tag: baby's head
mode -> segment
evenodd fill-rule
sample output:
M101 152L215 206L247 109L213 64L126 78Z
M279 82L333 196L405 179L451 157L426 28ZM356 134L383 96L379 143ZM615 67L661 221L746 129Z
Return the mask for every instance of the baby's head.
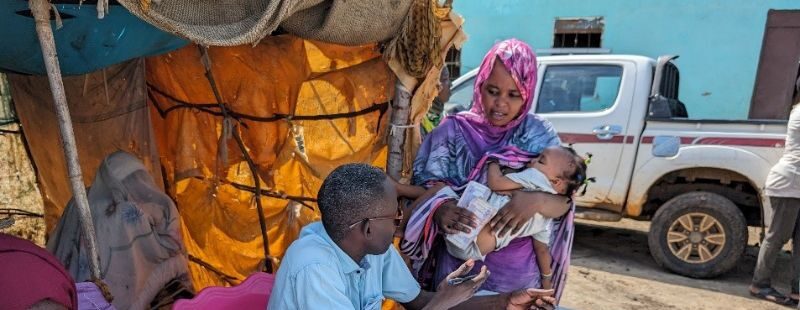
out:
M572 196L584 182L586 178L586 171L587 167L584 159L576 153L576 151L570 147L560 146L552 146L544 149L538 157L529 162L528 167L536 169L543 173L550 181L552 186L558 193L563 195Z

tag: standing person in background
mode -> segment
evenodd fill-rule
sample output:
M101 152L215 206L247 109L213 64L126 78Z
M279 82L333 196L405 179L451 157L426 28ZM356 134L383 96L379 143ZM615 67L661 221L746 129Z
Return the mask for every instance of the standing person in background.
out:
M439 90L438 96L434 98L433 103L425 116L421 122L421 133L423 138L435 128L438 126L443 117L444 104L449 101L451 84L449 70L445 65L440 73Z
M769 197L772 210L772 217L760 250L751 285L749 289L751 295L769 301L784 305L797 305L800 298L800 185L800 122L800 105L796 104L791 111L787 126L788 128L783 156L780 160L771 170L766 181L765 194ZM791 237L793 244L790 272L792 276L790 297L785 296L772 287L772 278L777 255L783 246Z

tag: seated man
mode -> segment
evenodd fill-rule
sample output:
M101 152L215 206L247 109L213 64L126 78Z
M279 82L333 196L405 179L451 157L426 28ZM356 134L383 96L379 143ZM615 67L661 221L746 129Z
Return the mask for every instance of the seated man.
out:
M553 302L552 291L529 289L507 294L470 298L488 276L488 271L484 269L477 277L459 283L449 281L467 274L474 263L469 261L456 270L438 285L436 293L421 291L396 249L391 245L395 231L402 220L402 213L398 207L396 189L390 179L379 169L365 164L348 164L335 169L324 181L318 193L318 203L323 221L310 224L303 229L299 238L288 249L278 272L275 287L270 299L269 309L380 309L383 299L390 298L399 302L409 309L446 309L459 305L478 309L504 307L511 309L527 309L532 306L547 306Z

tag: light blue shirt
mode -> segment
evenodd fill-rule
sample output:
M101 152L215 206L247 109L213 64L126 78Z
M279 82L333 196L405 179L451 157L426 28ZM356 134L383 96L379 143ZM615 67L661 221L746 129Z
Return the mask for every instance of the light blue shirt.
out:
M384 297L403 303L411 302L420 294L420 288L394 246L381 255L368 255L358 264L334 243L325 230L321 222L315 222L304 227L299 237L288 249L278 271L274 288L270 298L268 309L380 309Z

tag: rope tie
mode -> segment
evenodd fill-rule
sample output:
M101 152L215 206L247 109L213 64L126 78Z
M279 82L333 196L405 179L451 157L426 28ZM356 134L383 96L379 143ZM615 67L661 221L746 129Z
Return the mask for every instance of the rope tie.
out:
M401 133L401 130L404 130L416 127L415 125L399 125L391 124L391 128L390 133L391 136L395 136Z
M108 286L103 280L92 277L93 278L89 281L93 283L98 287L106 301L110 303L112 302L114 297L113 296Z
M304 134L304 130L303 126L290 121L289 120L290 129L293 139L295 143L295 149L296 153L300 155L304 160L308 161L308 156L306 153L305 141Z

